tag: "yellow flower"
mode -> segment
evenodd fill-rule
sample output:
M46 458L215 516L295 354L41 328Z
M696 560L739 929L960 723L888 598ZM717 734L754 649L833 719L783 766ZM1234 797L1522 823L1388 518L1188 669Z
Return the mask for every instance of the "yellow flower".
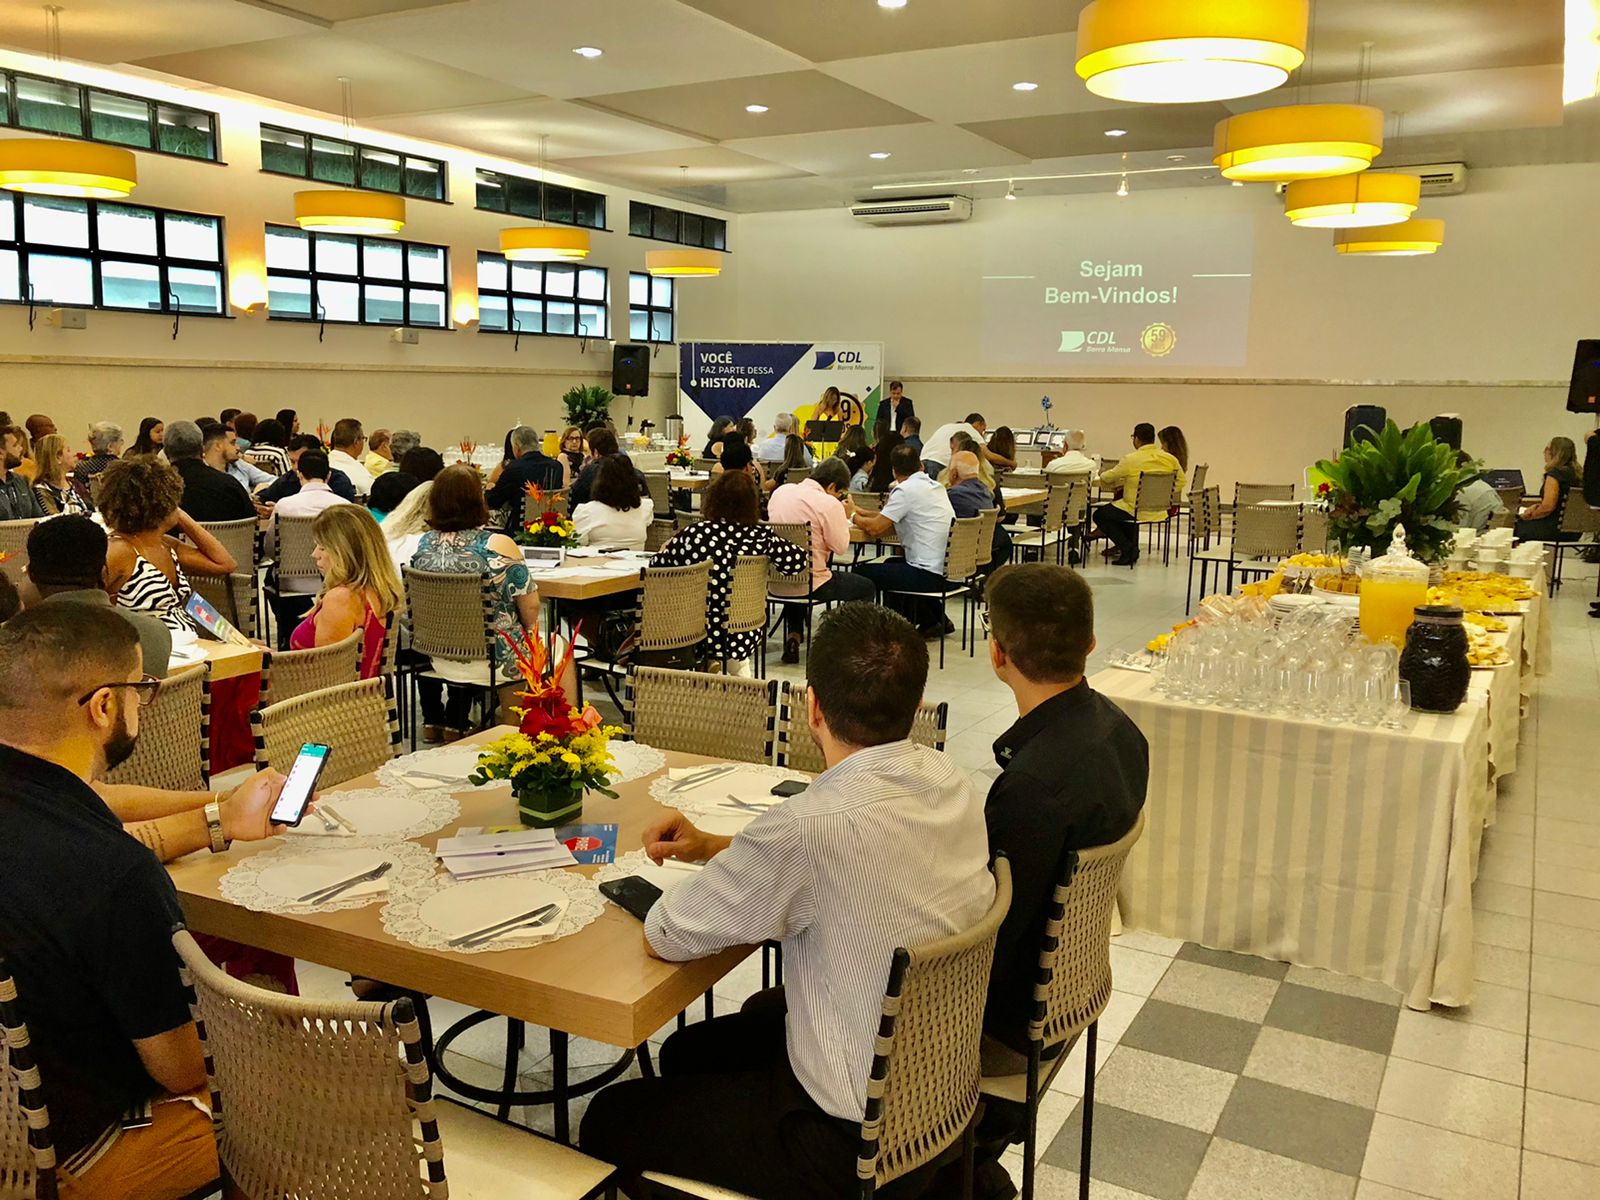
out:
M541 743L557 741L554 735L546 731L547 732L541 732L538 736L538 741Z
M581 761L580 756L568 750L561 755L561 761L570 765L580 765Z
M537 765L547 765L550 761L550 755L542 752L533 754L532 762Z

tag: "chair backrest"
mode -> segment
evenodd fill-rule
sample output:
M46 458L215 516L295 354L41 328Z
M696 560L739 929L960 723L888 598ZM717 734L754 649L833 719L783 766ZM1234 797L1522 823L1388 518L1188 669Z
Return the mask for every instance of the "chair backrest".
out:
M979 547L983 521L981 516L955 519L952 523L946 551L945 580L951 583L961 583L972 577L976 572L979 559Z
M312 558L315 539L311 528L317 517L312 515L300 516L279 516L274 519L272 530L273 558L275 562L275 572L280 585L285 581L297 580L321 583L321 574Z
M1590 506L1585 499L1579 486L1568 489L1562 508L1560 531L1564 533L1584 533L1600 531L1600 511Z
M798 597L806 595L811 591L813 582L812 573L813 562L811 536L811 528L808 522L788 523L769 523L768 527L773 534L803 549L805 554L803 566L793 573L784 574L775 562L769 559L767 569L767 585L775 594Z
M1065 492L1061 515L1061 526L1070 527L1081 524L1087 517L1090 494L1090 481L1082 475L1068 478L1067 483L1053 485L1051 489L1052 495L1057 489Z
M398 611L391 611L385 618L385 633L379 671L381 676L390 682L391 691L397 681L397 658L401 634L399 615Z
M40 1075L32 1053L28 1027L18 1007L18 991L5 960L0 957L0 1196L10 1200L55 1200L57 1193L55 1169L56 1165L48 1108L42 1091Z
M210 744L209 727L210 707L209 662L200 662L171 672L163 681L155 700L139 712L139 735L132 753L124 762L104 775L104 783L129 784L176 791L199 791L208 787Z
M650 567L641 571L640 616L637 651L643 653L681 650L700 645L706 639L710 562L699 562L680 567Z
M369 1196L397 1200L442 1200L448 1193L430 1076L411 999L385 1003L291 997L237 981L209 961L187 930L173 938L205 1059L220 1161L239 1194L249 1196ZM316 1087L287 1087L287 1081L312 1078Z
M995 530L999 516L998 506L979 511L978 518L980 522L976 556L976 567L980 568L989 564L992 559Z
M672 515L675 525L675 529L679 531L703 520L703 513L698 511L673 510Z
M767 615L767 583L770 560L764 555L740 555L733 570L724 630L728 635L761 631L765 630Z
M1213 486L1198 493L1191 493L1191 508L1188 541L1192 552L1195 545L1203 540L1208 542L1214 536L1220 537L1222 525L1221 516L1220 486Z
M27 539L33 527L38 521L34 518L18 519L0 521L0 554L25 554Z
M671 470L643 471L656 517L663 517L671 513Z
M255 710L250 714L257 770L271 766L286 774L304 743L323 743L331 748L319 785L328 788L375 770L400 752L397 716L383 679L373 678L314 691Z
M1189 494L1191 498L1197 497L1204 492L1210 464L1202 463L1194 466L1189 481Z
M1177 476L1171 472L1142 472L1135 480L1133 503L1135 512L1142 518L1147 514L1166 514L1177 497Z
M355 681L359 678L360 666L365 639L365 626L358 626L350 635L338 642L301 651L263 652L259 697L261 704L276 703L313 691Z
M1011 873L1003 855L994 862L995 894L989 909L974 925L958 933L894 953L880 1019L877 1044L868 1081L866 1108L857 1165L858 1179L881 1186L933 1160L962 1137L977 1109L981 1068L982 1021L997 935L1011 901Z
M1028 1036L1046 1047L1059 1044L1097 1019L1109 1000L1112 987L1110 947L1111 921L1124 862L1144 830L1145 817L1142 810L1132 829L1114 844L1068 852L1064 859L1048 912L1033 997L1034 1009Z
M1308 553L1322 553L1326 551L1330 537L1330 515L1325 511L1308 507L1302 511L1300 549Z
M850 498L857 509L864 512L877 512L881 511L883 496L879 493L863 491L850 491Z
M213 534L235 560L237 572L253 576L258 559L259 521L252 517L238 520L219 522L199 522L200 527Z
M1234 504L1236 509L1242 506L1259 504L1263 501L1289 501L1294 499L1294 487L1293 483L1281 484L1266 484L1236 483Z
M630 674L625 695L635 740L662 750L673 750L743 762L764 763L772 762L777 718L779 681L639 666Z
M804 685L789 683L784 688L777 748L780 764L795 770L818 773L827 768L822 754L809 730L807 710L809 688ZM948 703L931 704L923 701L918 707L909 736L912 742L941 751L945 749L948 720Z
M255 639L261 626L255 574L236 573L227 576L192 574L187 576L193 591L201 596L248 638Z
M1234 558L1274 558L1289 557L1298 552L1299 544L1300 507L1291 505L1247 505L1236 508L1234 515L1233 552Z
M653 519L647 526L644 550L651 552L657 551L668 542L677 530L676 522L672 520Z
M487 575L423 571L408 566L401 569L406 600L406 625L412 649L425 657L472 663L494 662L491 628L495 598L493 586Z

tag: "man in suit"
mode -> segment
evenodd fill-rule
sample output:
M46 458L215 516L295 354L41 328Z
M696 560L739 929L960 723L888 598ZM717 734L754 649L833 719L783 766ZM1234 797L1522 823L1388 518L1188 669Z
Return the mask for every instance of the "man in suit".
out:
M880 407L879 419L888 418L890 430L903 433L904 422L916 416L913 400L903 394L903 383L897 379L889 383L887 401Z
M485 496L490 511L508 509L503 531L508 535L515 533L522 518L522 499L530 483L548 492L560 489L563 474L560 462L543 454L540 448L542 436L535 428L523 425L513 430L510 438L514 458L503 469L499 478Z

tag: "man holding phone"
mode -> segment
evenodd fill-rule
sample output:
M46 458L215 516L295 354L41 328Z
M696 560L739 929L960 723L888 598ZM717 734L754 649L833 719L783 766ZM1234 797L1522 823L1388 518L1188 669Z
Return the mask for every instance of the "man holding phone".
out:
M994 896L981 803L966 773L947 756L907 740L929 669L926 645L908 621L877 605L855 602L841 605L819 623L809 661L808 721L828 767L804 792L760 815L733 839L705 833L678 813L645 832L645 848L654 860L708 861L706 867L654 904L644 924L647 947L657 957L680 962L775 938L783 941L786 987L752 997L740 1013L689 1026L668 1039L659 1054L660 1078L615 1084L595 1097L581 1126L580 1148L620 1167L619 1183L632 1195L646 1169L682 1175L771 1200L854 1196L857 1189L854 1167L878 1020L893 950L964 929L983 916Z

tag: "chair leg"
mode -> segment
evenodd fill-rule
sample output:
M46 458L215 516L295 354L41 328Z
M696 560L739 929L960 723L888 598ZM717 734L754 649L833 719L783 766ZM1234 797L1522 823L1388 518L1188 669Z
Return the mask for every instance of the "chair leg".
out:
M550 1033L550 1043L552 1055L552 1098L554 1137L557 1142L566 1145L570 1144L570 1086L568 1060L569 1039L565 1032L552 1029Z
M509 1093L517 1089L521 1054L525 1041L525 1025L519 1020L508 1018L505 1057L503 1069L502 1092ZM497 1109L497 1116L502 1120L509 1119L510 1103L508 1100L500 1103Z
M1033 1044L1030 1048L1029 1062L1026 1079L1024 1142L1024 1161L1021 1200L1033 1200L1035 1186L1037 1142L1039 1059L1039 1047Z
M1081 1139L1080 1170L1080 1200L1089 1200L1092 1150L1092 1124L1094 1104L1094 1088L1098 1021L1089 1024L1086 1033L1086 1058Z
M962 1200L973 1200L975 1176L975 1152L977 1113L975 1112L963 1133L962 1140Z
M636 1055L640 1070L641 1078L652 1079L657 1076L651 1055L650 1045L647 1039L636 1048Z

